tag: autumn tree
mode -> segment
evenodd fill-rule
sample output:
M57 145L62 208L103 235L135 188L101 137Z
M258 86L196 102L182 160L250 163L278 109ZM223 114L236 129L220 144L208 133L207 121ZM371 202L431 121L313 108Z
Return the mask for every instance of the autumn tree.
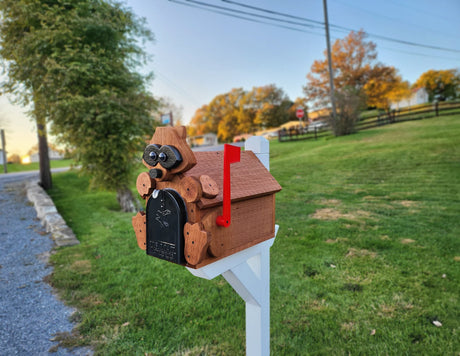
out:
M362 31L356 32L352 31L343 39L336 40L331 49L332 65L334 77L334 86L338 96L343 100L347 98L354 102L361 102L364 97L368 105L382 105L387 102L386 97L392 87L398 82L397 71L392 67L388 67L378 62L375 43L365 40L366 34ZM310 71L307 75L307 85L303 88L307 98L316 108L329 107L330 101L328 61L326 50L324 54L327 59L314 61ZM351 104L347 110L348 114L352 108L357 109L362 105ZM338 110L338 120L342 119ZM343 127L342 123L334 126ZM358 112L353 117L358 118ZM345 120L351 124L351 120ZM352 99L353 94L357 97ZM341 135L340 131L335 134ZM344 130L348 132L353 130Z
M292 103L288 97L281 88L277 88L274 84L258 87L254 87L251 91L246 94L245 103L245 109L253 114L253 126L262 129L272 127L276 127L288 121L288 111L292 104Z
M262 128L275 127L289 120L289 110L293 104L289 99L282 89L278 88L274 85L266 85L268 86L255 87L250 91L246 91L241 88L232 89L230 92L218 95L208 104L203 106L197 110L191 120L190 125L189 134L194 135L201 135L210 132L216 133L221 141L231 141L235 135L243 133L250 133Z
M392 89L388 94L388 98L391 103L398 103L403 100L406 99L410 98L410 97L412 93L410 87L410 85L408 81L399 81Z
M217 97L209 104L209 114L215 126L217 124L217 135L220 140L224 142L231 142L234 136L238 134L238 114L239 104L241 99L245 93L243 89L239 88L237 89L233 89L228 93Z
M367 99L367 107L374 107L388 111L390 110L390 106L392 102L397 102L405 98L410 94L408 81L403 81L401 76L397 72L395 68L391 66L377 66L374 70L373 74L365 84L363 88Z
M204 105L202 106L196 110L193 116L190 121L190 123L187 129L188 129L188 136L193 136L202 135L209 132L213 132L208 128L207 122L208 124L208 120L207 113L208 105Z
M449 99L453 99L459 96L460 86L460 74L458 70L452 69L448 70L429 70L423 73L413 85L416 89L422 87L427 91L430 102L436 99L441 101Z

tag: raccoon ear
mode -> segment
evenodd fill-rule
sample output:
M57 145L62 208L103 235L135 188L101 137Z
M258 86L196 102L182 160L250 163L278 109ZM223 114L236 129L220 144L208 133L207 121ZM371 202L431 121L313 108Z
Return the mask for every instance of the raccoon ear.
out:
M186 139L187 135L186 128L185 126L177 126L179 127L175 127L175 129L177 133L181 139Z

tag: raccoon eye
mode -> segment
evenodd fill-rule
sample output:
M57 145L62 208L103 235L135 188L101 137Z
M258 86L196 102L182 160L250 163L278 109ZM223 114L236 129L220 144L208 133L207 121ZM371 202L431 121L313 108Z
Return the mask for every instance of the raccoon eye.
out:
M162 167L169 170L172 169L176 167L182 162L182 158L180 153L175 147L167 145L163 145L165 146L161 146L158 158L159 158L159 162Z
M158 163L158 158L160 150L160 145L153 144L146 146L143 156L144 161L150 166L155 167Z

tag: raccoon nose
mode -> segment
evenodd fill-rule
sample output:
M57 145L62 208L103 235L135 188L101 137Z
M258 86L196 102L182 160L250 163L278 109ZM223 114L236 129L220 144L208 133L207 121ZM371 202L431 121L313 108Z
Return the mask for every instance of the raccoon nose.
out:
M162 176L162 171L159 169L151 169L150 168L149 173L150 178L154 179L157 178L161 178Z

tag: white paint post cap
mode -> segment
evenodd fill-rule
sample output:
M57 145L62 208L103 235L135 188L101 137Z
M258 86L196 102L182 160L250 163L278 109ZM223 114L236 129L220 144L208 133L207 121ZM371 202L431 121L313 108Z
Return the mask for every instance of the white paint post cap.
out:
M269 141L265 138L261 136L251 136L245 143L245 150L249 150L254 152L256 154L261 153L268 154L269 152Z

